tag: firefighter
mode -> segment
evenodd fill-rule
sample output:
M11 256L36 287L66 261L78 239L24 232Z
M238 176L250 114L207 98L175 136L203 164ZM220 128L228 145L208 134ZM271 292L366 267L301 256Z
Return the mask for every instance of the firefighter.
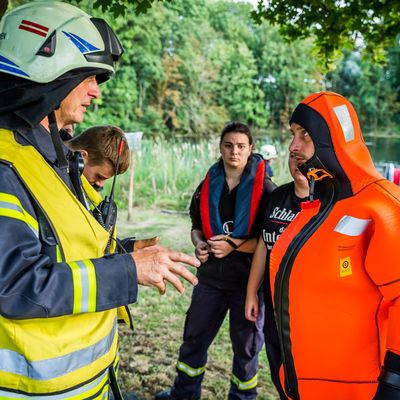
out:
M58 131L65 126L82 121L87 107L100 95L99 85L114 73L114 64L121 56L123 49L114 33L104 20L91 17L74 6L62 2L30 2L5 14L0 23L0 224L0 397L6 399L33 397L37 399L54 398L105 399L112 385L115 398L121 398L115 379L115 369L118 363L117 308L136 301L138 284L156 286L162 293L168 280L180 291L184 290L179 275L196 284L196 278L177 262L181 261L195 266L199 263L192 257L156 246L134 253L103 255L109 239L109 233L94 219L85 203L81 187L72 177L76 175L75 167L67 158L68 151L61 141Z

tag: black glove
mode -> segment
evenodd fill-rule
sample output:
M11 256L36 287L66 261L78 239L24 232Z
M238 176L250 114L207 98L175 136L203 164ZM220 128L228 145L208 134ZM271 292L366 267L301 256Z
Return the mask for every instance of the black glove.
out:
M373 400L400 400L400 356L394 353L387 351L381 373L378 379L379 383L378 384L377 392L373 398Z

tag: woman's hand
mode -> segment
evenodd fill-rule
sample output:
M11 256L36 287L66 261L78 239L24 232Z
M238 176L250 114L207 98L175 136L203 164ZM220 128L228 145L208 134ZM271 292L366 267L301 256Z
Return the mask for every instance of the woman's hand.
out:
M207 242L210 248L210 250L214 255L217 258L222 258L226 256L234 250L234 249L226 240L225 242L226 235L218 235L211 237Z
M210 248L206 242L202 241L198 241L195 248L195 254L198 259L201 263L203 263L207 261L209 257L209 254Z
M252 322L256 322L259 314L259 303L257 293L250 293L248 292L246 297L245 308L245 318Z

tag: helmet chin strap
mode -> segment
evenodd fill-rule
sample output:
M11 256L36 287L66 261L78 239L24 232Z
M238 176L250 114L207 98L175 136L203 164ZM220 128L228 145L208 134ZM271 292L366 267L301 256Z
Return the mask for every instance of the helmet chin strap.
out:
M59 132L56 119L55 113L53 110L48 116L49 128L53 145L56 153L57 159L57 166L62 170L66 170L67 173L69 173L69 164L67 159L64 153L63 148L62 141Z

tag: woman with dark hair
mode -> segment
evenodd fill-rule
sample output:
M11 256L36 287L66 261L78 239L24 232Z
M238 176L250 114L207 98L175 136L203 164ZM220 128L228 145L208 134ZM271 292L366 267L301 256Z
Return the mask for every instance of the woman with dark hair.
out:
M263 344L263 313L260 311L258 321L252 322L245 319L245 308L246 288L253 254L261 227L269 195L275 187L266 174L265 161L261 155L252 153L253 147L253 138L247 125L233 120L223 128L220 138L221 159L212 166L194 193L190 208L192 223L191 239L195 247L195 254L202 264L198 270L199 283L193 291L191 304L187 313L184 331L184 341L180 348L176 379L171 389L157 394L155 399L199 399L207 360L207 351L218 332L229 309L230 317L230 334L234 356L229 394L227 399L252 399L256 397L258 354ZM262 310L262 296L259 295L260 309Z

